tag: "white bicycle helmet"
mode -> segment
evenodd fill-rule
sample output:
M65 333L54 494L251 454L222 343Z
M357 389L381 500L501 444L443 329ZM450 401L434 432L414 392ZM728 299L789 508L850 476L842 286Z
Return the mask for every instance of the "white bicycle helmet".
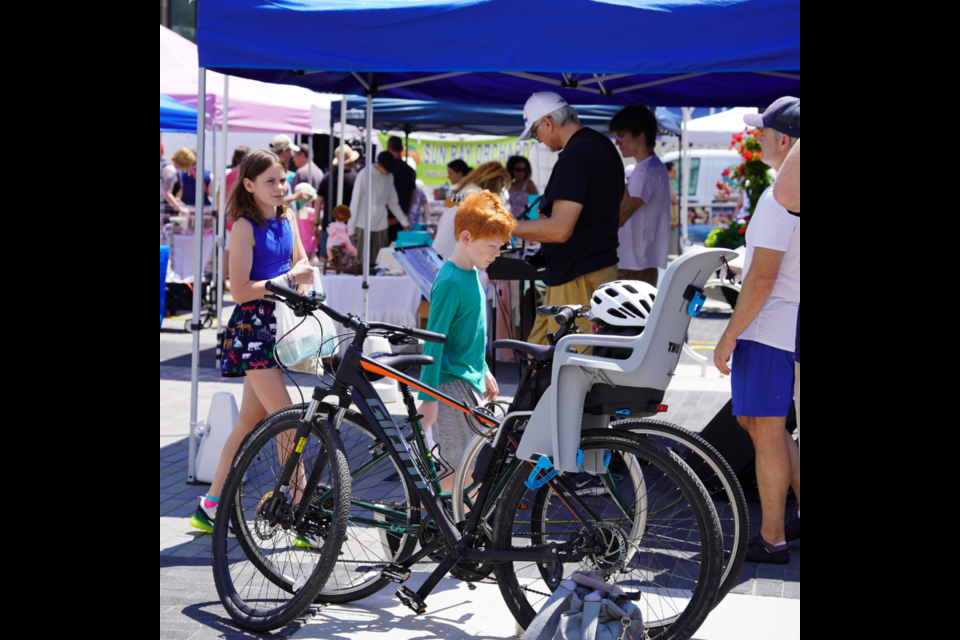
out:
M647 283L631 281L617 281L603 286L594 293L591 300L591 311L593 319L601 320L609 325L619 327L645 327L650 316L658 293L656 288Z

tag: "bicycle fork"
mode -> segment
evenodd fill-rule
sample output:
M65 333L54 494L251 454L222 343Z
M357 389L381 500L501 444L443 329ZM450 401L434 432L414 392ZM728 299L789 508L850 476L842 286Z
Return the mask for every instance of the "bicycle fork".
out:
M301 420L282 472L272 496L263 507L262 515L271 526L281 526L286 530L291 528L300 529L311 501L303 498L312 496L319 484L320 479L329 459L329 453L325 452L318 456L313 468L307 477L300 503L294 512L284 497L289 493L291 481L300 466L302 455L310 436L311 429L319 411L320 403L317 399L313 399ZM341 406L336 414L334 422L335 429L339 429L346 412Z

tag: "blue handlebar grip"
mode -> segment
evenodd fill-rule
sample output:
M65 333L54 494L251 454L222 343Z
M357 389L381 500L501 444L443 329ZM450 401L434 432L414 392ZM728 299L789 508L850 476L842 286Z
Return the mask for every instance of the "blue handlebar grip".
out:
M706 300L700 293L696 293L693 299L690 303L689 307L688 312L691 317L695 317L699 315L706 301Z

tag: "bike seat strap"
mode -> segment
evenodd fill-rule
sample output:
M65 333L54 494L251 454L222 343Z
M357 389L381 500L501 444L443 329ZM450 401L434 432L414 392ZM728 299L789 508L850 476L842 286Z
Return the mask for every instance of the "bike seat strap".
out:
M538 345L511 340L500 340L493 343L494 349L507 349L522 353L537 361L543 362L552 360L554 356L555 346Z

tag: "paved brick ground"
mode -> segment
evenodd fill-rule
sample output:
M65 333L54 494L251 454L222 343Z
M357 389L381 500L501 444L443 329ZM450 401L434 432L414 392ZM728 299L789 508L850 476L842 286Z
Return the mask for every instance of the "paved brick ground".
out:
M187 444L183 437L187 429L189 406L189 369L190 335L162 331L160 341L160 391L161 423L160 458L160 640L202 640L218 638L288 638L306 622L300 621L272 634L258 636L238 630L220 606L213 580L210 557L210 537L194 533L187 522L196 508L195 497L206 492L206 486L187 486ZM795 543L790 565L783 567L746 565L734 593L772 598L800 599L800 547ZM729 399L729 392L670 391L665 401L672 409L662 418L695 431L703 429ZM200 377L201 387L200 416L205 417L213 391L226 390L239 395L242 391L242 381L228 381L220 378L210 351L215 340L214 331L201 334L201 346L206 352ZM695 320L691 327L690 340L716 343L729 321L729 314L709 313ZM498 373L505 395L514 395L517 375L503 367ZM760 525L759 506L751 505L752 534L758 533ZM306 392L317 380L309 376L294 376ZM682 364L694 363L685 356Z

